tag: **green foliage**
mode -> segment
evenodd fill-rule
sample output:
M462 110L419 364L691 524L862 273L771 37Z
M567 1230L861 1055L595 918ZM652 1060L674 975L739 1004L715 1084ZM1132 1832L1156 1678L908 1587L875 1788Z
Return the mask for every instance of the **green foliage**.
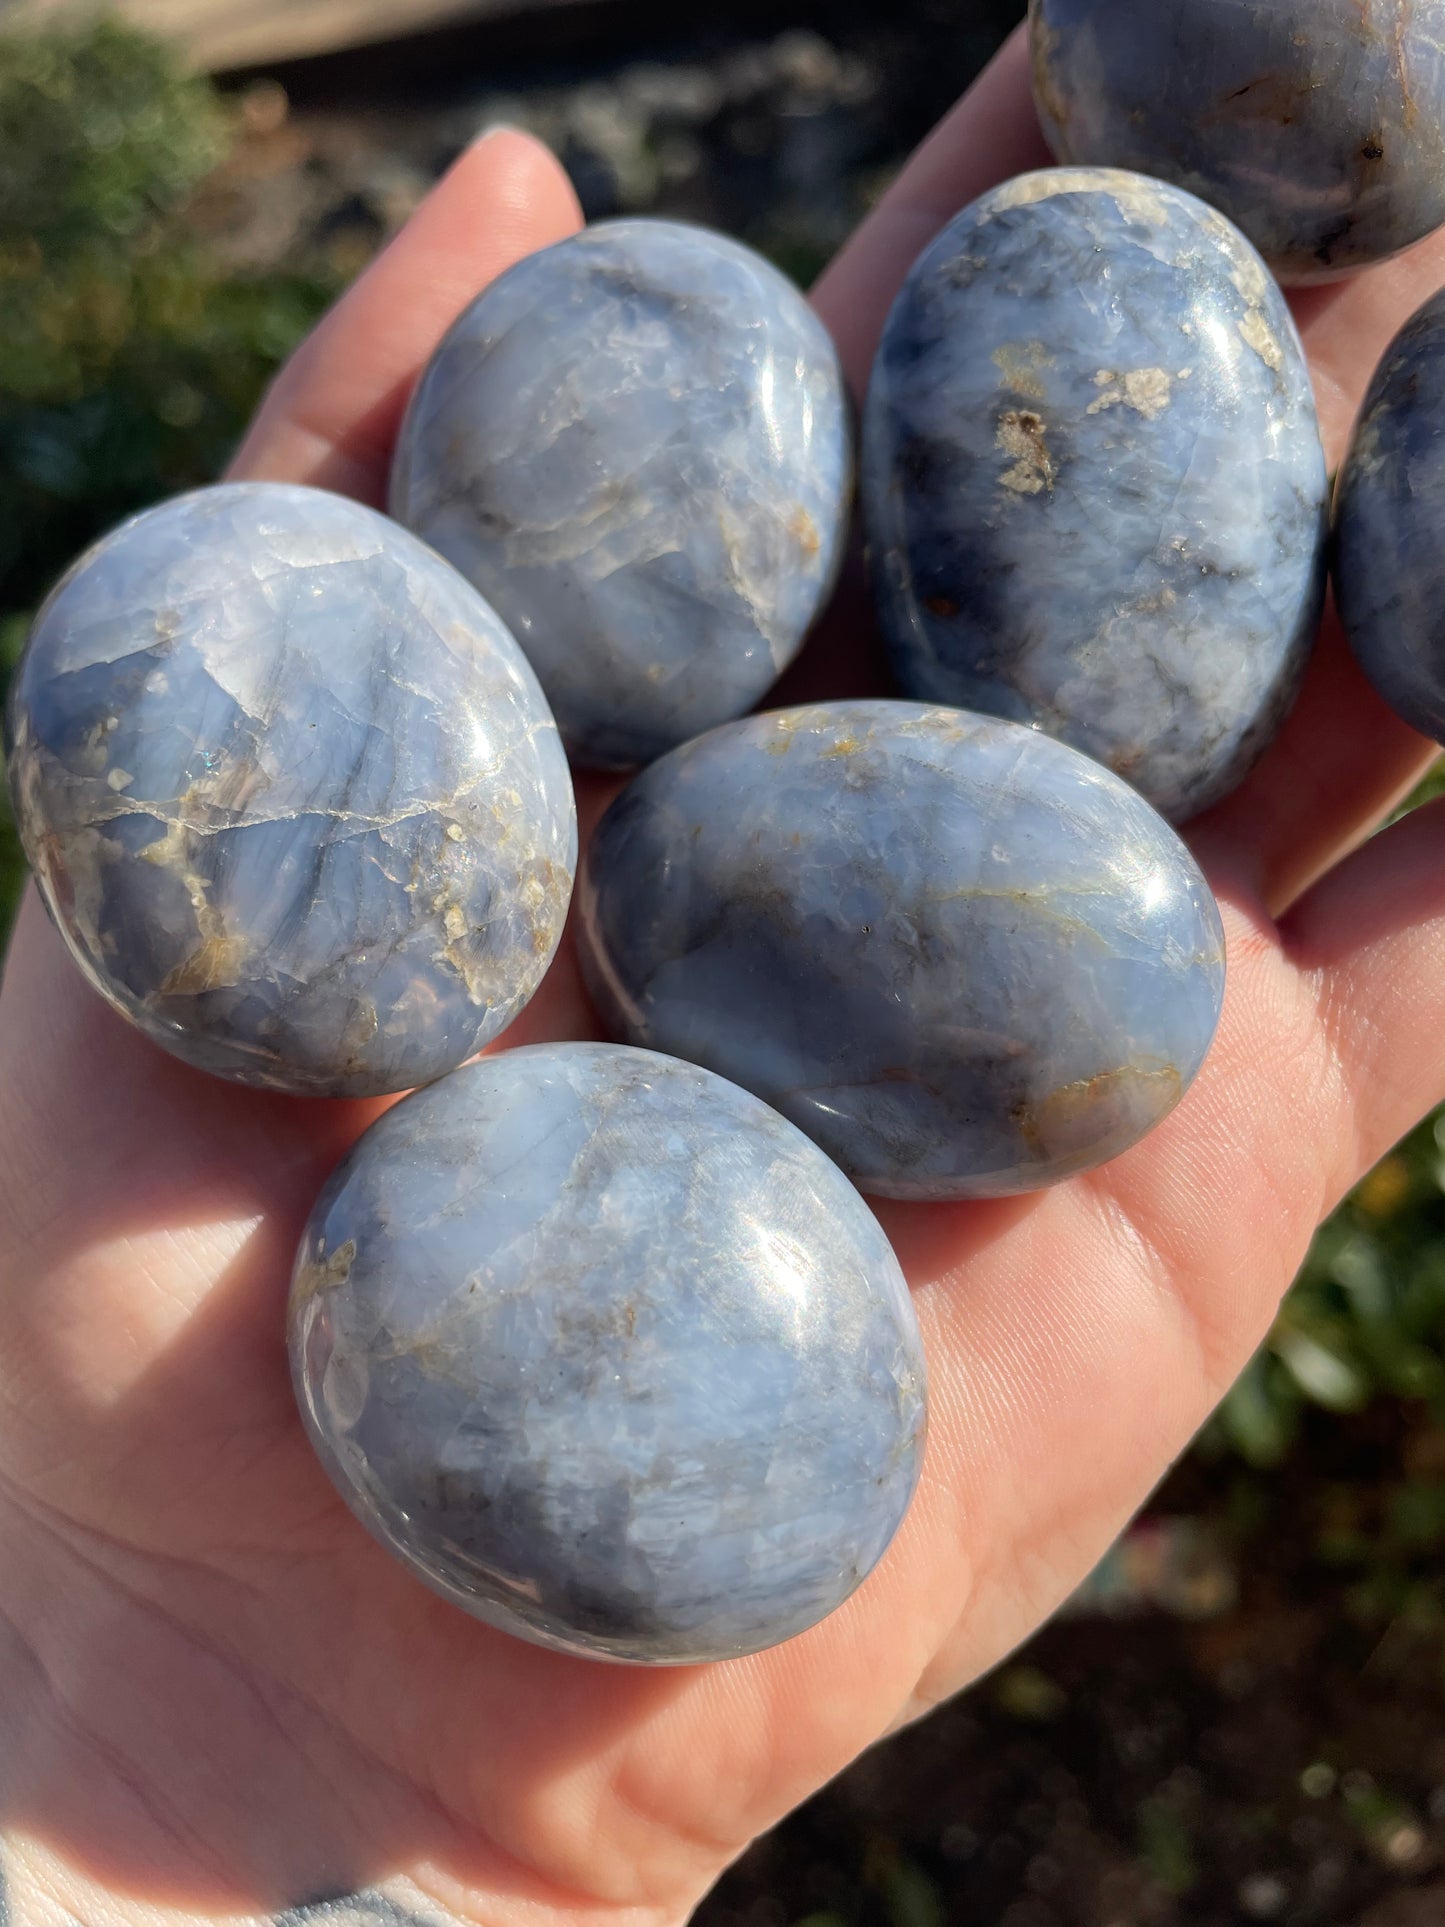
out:
M0 611L29 608L78 549L126 513L172 492L215 478L268 377L323 305L316 289L300 279L226 280L212 271L197 250L179 242L138 251L101 269L89 260L69 272L37 274L19 288L0 271L0 338L12 344L25 381L12 381L0 357Z
M184 75L161 43L104 19L80 31L15 32L0 38L0 484L0 616L31 605L77 548L121 515L162 495L211 478L222 464L269 374L329 298L329 286L291 275L234 279L211 258L184 219L187 198L230 147L229 120L209 84Z
M67 266L92 253L112 257L117 244L135 239L175 206L221 158L227 143L219 104L206 87L182 76L162 44L104 19L81 33L54 31L11 33L0 48L0 248L44 251L48 269Z
M1255 1465L1276 1464L1288 1451L1310 1404L1339 1412L1358 1412L1380 1395L1414 1401L1445 1427L1445 1113L1420 1128L1368 1178L1320 1233L1304 1272L1282 1310L1269 1343L1225 1404L1218 1424L1223 1437Z

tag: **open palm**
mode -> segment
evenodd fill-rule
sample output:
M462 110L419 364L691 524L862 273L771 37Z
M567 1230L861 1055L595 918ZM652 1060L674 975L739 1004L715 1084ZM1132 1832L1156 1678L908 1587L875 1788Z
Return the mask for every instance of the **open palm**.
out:
M1155 1137L1105 1170L1038 1197L984 1205L888 1207L885 1220L912 1278L931 1365L933 1429L919 1501L885 1563L842 1612L783 1650L711 1668L653 1672L576 1662L506 1639L435 1599L389 1561L347 1514L308 1451L291 1401L284 1349L284 1301L295 1236L319 1182L378 1106L294 1102L209 1082L145 1044L84 988L32 897L13 945L0 1011L0 1868L17 1922L210 1914L676 1924L741 1848L873 1740L973 1678L1029 1633L1086 1573L1257 1347L1323 1213L1445 1090L1445 822L1436 805L1358 847L1419 774L1431 752L1372 698L1330 626L1295 717L1247 786L1190 832L1224 903L1232 976L1220 1045L1187 1102ZM400 406L427 352L465 299L515 258L570 231L579 217L561 171L525 136L500 132L473 148L283 374L239 458L237 473L313 482L379 501ZM819 286L817 299L860 386L887 304L915 253L958 206L998 178L1044 161L1016 40L928 145ZM1445 274L1445 246L1429 244L1401 262L1299 305L1335 458L1360 387L1389 334ZM856 585L799 670L795 690L854 694L871 657ZM590 1020L567 956L507 1042L587 1034Z

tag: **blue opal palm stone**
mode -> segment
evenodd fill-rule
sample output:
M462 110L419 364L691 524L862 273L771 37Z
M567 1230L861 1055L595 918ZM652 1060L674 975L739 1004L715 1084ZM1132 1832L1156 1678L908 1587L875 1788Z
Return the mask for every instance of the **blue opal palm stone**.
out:
M1436 295L1407 324L1389 348L1368 391L1339 484L1336 511L1335 585L1340 614L1357 660L1380 694L1412 727L1445 744L1445 295Z
M752 251L706 230L664 221L628 220L596 226L522 262L485 291L452 327L422 378L404 423L392 474L391 512L456 564L497 608L531 658L573 757L597 767L630 768L757 704L792 659L830 591L841 555L851 490L850 421L839 364L827 333L795 287Z
M1445 0L1029 0L1036 100L1049 144L1061 161L1135 168L1191 190L1222 210L1249 235L1284 281L1303 283L1333 279L1403 250L1445 222Z
M1307 367L1285 301L1254 250L1223 218L1191 196L1122 171L1063 169L1023 176L983 196L948 226L914 266L886 325L867 401L862 488L875 590L896 673L904 693L1038 725L1108 765L1175 821L1189 817L1233 788L1273 735L1296 693L1318 625L1325 573L1328 479Z
M588 850L579 884L584 966L597 1005L618 1035L705 1065L758 1094L807 1132L866 1192L903 1198L950 1199L1029 1192L1120 1154L1173 1109L1204 1060L1219 1018L1224 976L1223 936L1216 905L1193 859L1166 823L1119 778L1040 732L962 712L866 700L784 710L725 727L655 763L614 802Z
M498 617L442 559L374 511L318 490L263 483L223 485L172 500L124 524L80 558L39 612L10 694L9 772L21 836L50 911L91 984L151 1038L190 1064L243 1083L301 1094L363 1096L404 1089L452 1069L503 1028L536 990L561 935L576 861L575 813L563 748L532 672Z
M881 1558L907 1509L919 1468L926 1420L921 1338L899 1266L878 1223L844 1178L801 1133L746 1093L699 1069L642 1051L566 1043L506 1052L470 1066L396 1105L359 1142L317 1201L298 1255L289 1310L292 1366L305 1424L327 1470L361 1520L432 1587L483 1621L546 1646L609 1659L665 1664L718 1660L759 1650L800 1633L842 1603Z

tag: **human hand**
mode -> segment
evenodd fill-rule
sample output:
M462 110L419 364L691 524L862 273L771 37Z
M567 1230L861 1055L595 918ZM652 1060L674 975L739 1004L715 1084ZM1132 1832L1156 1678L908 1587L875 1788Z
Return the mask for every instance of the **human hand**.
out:
M380 1106L299 1102L216 1083L162 1055L110 1013L71 967L31 893L12 950L0 1008L0 1861L15 1924L211 1915L673 1927L740 1849L873 1740L958 1689L1021 1641L1083 1578L1261 1341L1321 1215L1445 1090L1445 804L1422 810L1357 851L1433 755L1365 687L1330 620L1297 713L1248 783L1189 832L1224 904L1232 977L1217 1051L1179 1112L1126 1158L1048 1194L992 1204L881 1208L913 1283L931 1366L932 1431L920 1496L892 1552L845 1609L784 1649L711 1668L651 1672L590 1664L510 1641L433 1598L374 1545L337 1499L301 1434L286 1370L283 1315L291 1256L307 1207L331 1165ZM378 502L405 393L447 322L488 278L579 220L561 170L525 136L500 132L470 151L280 377L238 459L237 474L313 482ZM916 158L816 291L859 391L891 296L918 250L959 206L999 178L1044 162L1017 39ZM1335 460L1364 380L1397 325L1445 276L1440 240L1356 282L1297 301ZM832 623L789 679L785 696L860 693L876 671L861 589L850 577ZM506 1043L588 1034L591 1021L568 954ZM583 820L594 820L611 786L581 783Z

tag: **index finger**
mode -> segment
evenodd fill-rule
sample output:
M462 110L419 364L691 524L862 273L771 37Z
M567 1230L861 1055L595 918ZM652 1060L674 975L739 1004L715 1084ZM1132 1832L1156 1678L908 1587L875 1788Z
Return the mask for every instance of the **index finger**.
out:
M392 449L411 387L438 340L468 301L519 259L574 233L582 223L581 209L563 168L542 144L519 130L504 128L490 132L463 153L403 228L293 355L270 390L229 470L234 478L299 482L324 487L379 507L383 503Z

